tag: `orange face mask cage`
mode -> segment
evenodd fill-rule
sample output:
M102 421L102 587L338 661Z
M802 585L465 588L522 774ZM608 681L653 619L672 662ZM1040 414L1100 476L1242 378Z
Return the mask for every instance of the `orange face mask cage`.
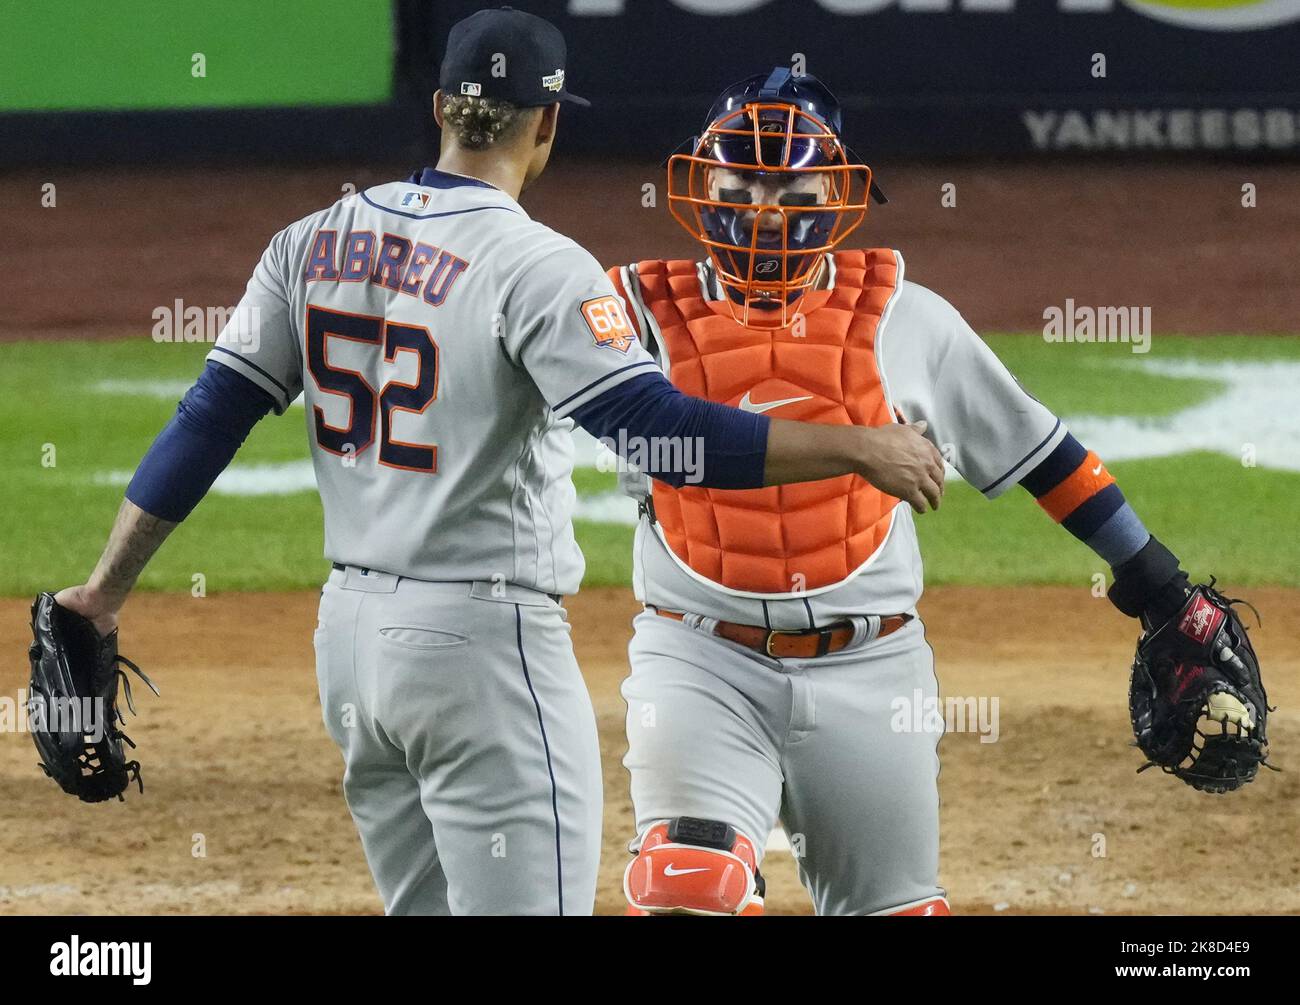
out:
M867 165L850 162L838 136L817 116L786 103L749 102L713 122L699 139L691 154L674 154L668 161L668 201L673 218L706 248L721 285L737 294L726 298L734 319L749 328L784 328L792 323L806 294L819 283L826 253L831 251L865 220L873 174ZM826 201L809 207L761 203L740 204L709 198L710 171L718 169L769 174L812 175L829 179L829 192ZM723 209L752 215L748 243L732 243L710 236L704 221L705 211ZM835 215L830 231L807 246L790 248L791 225L804 213ZM736 163L708 155L728 140L750 140L755 160ZM781 216L781 247L759 246L759 219L768 212ZM815 144L824 163L809 167L789 163L796 144ZM764 278L754 275L760 258L766 263L778 261L777 278ZM773 163L765 158L765 147L781 151ZM747 262L743 275L727 263ZM775 120L774 112L783 115L783 129Z

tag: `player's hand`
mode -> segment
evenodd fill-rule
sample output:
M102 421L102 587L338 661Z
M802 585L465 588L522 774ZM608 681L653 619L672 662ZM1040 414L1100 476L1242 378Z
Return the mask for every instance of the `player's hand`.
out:
M88 584L62 589L55 594L55 601L61 606L89 619L101 637L106 637L118 627L118 616L121 604L119 600L110 598L96 590Z
M859 474L882 491L907 502L919 513L938 508L944 491L944 462L938 449L922 435L928 423L921 421L905 425L899 424L864 429L868 435L865 455Z

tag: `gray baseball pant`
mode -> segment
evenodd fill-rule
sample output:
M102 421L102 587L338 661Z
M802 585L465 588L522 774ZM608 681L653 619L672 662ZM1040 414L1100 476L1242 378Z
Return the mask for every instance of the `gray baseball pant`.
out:
M480 582L431 583L351 567L333 570L322 593L315 643L323 720L345 759L343 790L387 915L591 914L601 840L602 786L595 716L573 653L565 611L552 597L518 586Z
M814 660L778 660L651 612L638 614L629 651L632 671L621 690L627 703L628 767L638 835L657 822L683 815L727 822L755 843L760 854L778 819L789 835L801 878L819 915L885 914L944 894L937 881L939 841L937 744L943 728L915 731L897 710L938 696L932 656L919 619L883 639L856 645Z

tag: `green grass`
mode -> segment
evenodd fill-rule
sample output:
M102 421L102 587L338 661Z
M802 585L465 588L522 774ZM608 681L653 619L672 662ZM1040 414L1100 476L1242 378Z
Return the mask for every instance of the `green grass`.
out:
M1295 511L1300 492L1300 475L1244 468L1237 462L1216 454L1194 454L1155 460L1129 461L1108 465L1148 527L1181 558L1196 580L1215 575L1228 586L1268 584L1300 586L1300 534L1278 532L1280 515ZM1053 523L1028 493L1016 486L994 501L987 500L969 485L958 482L948 486L940 510L916 518L927 584L1027 585L1032 584L1088 584L1093 573L1108 573L1107 567L1090 549ZM579 542L588 558L588 584L631 582L631 530L627 528L579 522L576 526Z
M202 367L203 345L160 345L138 340L106 343L14 343L0 345L0 514L0 595L22 595L81 581L94 565L123 494L120 486L94 484L96 473L132 470L174 408L174 400L93 392L91 385L104 379L166 379L188 384ZM1214 573L1231 586L1273 583L1300 586L1300 538L1295 533L1300 474L1242 467L1236 460L1213 453L1109 464L1143 520L1180 555L1197 578ZM314 492L275 497L210 496L169 540L141 579L142 589L190 590L194 574L204 574L207 591L313 588L324 579L320 502ZM1048 345L1036 337L993 335L987 341L1032 392L1057 412L1165 416L1217 392L1216 381L1168 378L1135 372L1130 362L1145 358L1235 360L1300 359L1300 339L1281 337L1184 338L1156 335L1150 357L1134 356L1123 346ZM1102 569L1100 559L1049 520L1018 487L991 503L963 484L952 484L940 511L918 519L928 583L1080 583ZM575 529L588 561L587 585L630 583L632 529L579 520ZM235 463L281 462L307 457L303 412L296 409L258 424ZM581 469L574 478L582 495L616 491L614 474ZM46 443L57 451L53 468L41 464Z
M132 470L175 409L175 400L96 393L90 387L100 380L137 379L192 380L201 369L207 346L130 341L91 343L17 343L0 345L0 448L7 459L0 494L0 594L22 595L83 580L97 559L122 497L122 487L91 483L96 472ZM252 498L211 495L172 536L141 577L141 589L189 590L195 573L205 575L207 591L297 588L321 583L329 567L322 557L321 507L314 492ZM256 427L238 456L238 463L283 462L308 456L302 410L292 410L282 417L269 417ZM55 465L41 465L46 443L53 446Z
M1300 494L1300 474L1245 468L1232 459L1215 454L1188 454L1170 458L1128 461L1108 465L1146 525L1181 558L1193 578L1204 579L1213 574L1229 585L1267 583L1300 585L1300 536L1278 532L1283 514L1294 510ZM949 485L940 510L916 518L927 583L1025 584L1086 582L1093 573L1107 571L1105 564L1091 550L1054 524L1025 490L1016 487L990 502L967 484Z
M1152 6L1160 6L1178 9L1225 9L1254 6L1265 1L1263 0L1140 0L1146 4Z
M573 481L579 496L585 496L618 491L617 473L600 471L594 468L578 468L574 470Z
M1149 417L1170 414L1212 396L1221 386L1215 381L1196 378L1174 378L1151 375L1132 368L1131 361L1145 357L1132 354L1126 345L1048 344L1037 338L1015 335L992 335L984 340L1029 392L1060 414L1127 415ZM1176 355L1165 350L1166 342L1156 337L1152 353L1163 359ZM1177 340L1180 349L1192 340ZM1218 357L1191 356L1198 359Z
M633 528L619 525L614 525L578 520L575 524L575 535L586 559L587 567L583 583L588 586L611 585L631 586Z

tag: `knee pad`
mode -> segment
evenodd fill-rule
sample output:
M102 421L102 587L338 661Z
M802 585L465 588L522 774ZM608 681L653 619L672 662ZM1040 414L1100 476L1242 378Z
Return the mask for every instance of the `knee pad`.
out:
M755 849L752 841L725 823L688 817L680 817L653 825L642 840L640 851L624 872L624 891L630 906L629 915L684 914L714 916L762 914L763 880L757 869Z
M948 903L944 897L937 897L916 903L890 909L880 913L890 916L948 916L952 914Z

